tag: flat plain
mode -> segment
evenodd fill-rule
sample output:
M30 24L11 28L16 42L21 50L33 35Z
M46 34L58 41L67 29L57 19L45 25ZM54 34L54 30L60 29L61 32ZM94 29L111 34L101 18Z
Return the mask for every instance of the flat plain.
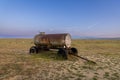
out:
M29 48L34 45L33 40L31 39L0 39L0 80L120 80L120 40L72 40L72 46L77 48L79 52L79 55L83 57L96 62L98 64L93 64L79 58L72 56L70 56L68 60L65 60L57 56L57 52L55 51L44 51L37 54L30 55L29 52Z

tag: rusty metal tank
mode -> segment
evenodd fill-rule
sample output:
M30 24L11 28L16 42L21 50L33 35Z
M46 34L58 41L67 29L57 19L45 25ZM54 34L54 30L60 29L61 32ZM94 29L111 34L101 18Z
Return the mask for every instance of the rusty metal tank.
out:
M53 48L57 48L61 47L64 48L62 47L67 48L71 47L71 35L69 33L55 34L46 34L43 32L41 32L41 33L35 36L34 39L34 44L39 47L43 46L41 47Z

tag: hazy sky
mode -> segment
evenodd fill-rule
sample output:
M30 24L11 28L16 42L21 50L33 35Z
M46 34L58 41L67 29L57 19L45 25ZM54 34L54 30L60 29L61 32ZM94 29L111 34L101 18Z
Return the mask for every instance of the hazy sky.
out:
M96 37L120 37L120 0L0 0L0 37L6 37L4 36L11 37L9 36L27 37L31 37L38 33L38 32L43 31L47 33L69 33L73 36L82 37L86 36L89 37L89 36Z

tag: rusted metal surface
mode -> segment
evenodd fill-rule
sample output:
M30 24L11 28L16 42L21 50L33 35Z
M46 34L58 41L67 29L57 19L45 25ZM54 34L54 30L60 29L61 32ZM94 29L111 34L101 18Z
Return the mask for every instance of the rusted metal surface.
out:
M62 47L63 46L70 47L71 45L71 35L67 33L63 33L65 34L39 34L34 37L34 41L35 45L38 45L36 46L40 45L53 46L57 46L55 47L60 46Z

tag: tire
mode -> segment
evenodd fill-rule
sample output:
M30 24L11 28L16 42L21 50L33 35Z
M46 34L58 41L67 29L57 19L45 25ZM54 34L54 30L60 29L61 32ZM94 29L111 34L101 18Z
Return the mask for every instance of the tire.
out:
M29 51L30 54L38 53L38 48L36 46L32 46Z
M61 48L59 49L57 54L59 55L57 56L61 56L65 59L68 59L67 54L67 50L63 48Z
M75 48L71 48L71 51L73 55L78 55L78 50Z

